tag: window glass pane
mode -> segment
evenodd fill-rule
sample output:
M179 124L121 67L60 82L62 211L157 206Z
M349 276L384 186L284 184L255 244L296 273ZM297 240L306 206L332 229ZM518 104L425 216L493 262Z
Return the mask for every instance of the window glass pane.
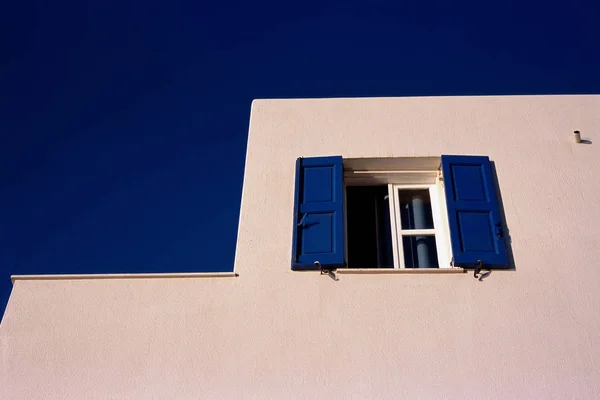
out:
M413 189L409 190L405 189L400 189L398 192L400 208L401 225L402 229L434 229L431 202L428 189Z
M437 254L435 236L402 236L405 265L406 268L439 268Z

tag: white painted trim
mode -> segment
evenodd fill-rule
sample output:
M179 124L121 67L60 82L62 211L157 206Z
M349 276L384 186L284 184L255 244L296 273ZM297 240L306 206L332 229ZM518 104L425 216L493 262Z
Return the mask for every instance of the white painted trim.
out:
M436 225L441 228L438 232L439 239L436 238L436 242L439 242L438 247L438 259L441 268L443 262L445 267L451 267L452 253L451 243L449 231L449 225L444 185L443 180L438 178L436 184L438 201L437 201L439 212L439 223ZM444 259L442 262L442 256Z
M433 184L396 184L396 189L429 189L432 185Z
M437 233L435 228L433 229L419 229L407 230L409 229L404 230L400 230L401 236L433 236ZM434 227L435 225L435 220L434 222Z
M391 229L394 234L395 239L392 246L394 255L394 269L404 269L405 267L403 245L402 237L401 232L401 219L400 214L399 201L397 193L398 189L398 185L395 184L391 185L389 190L390 200L393 200L394 223L391 227Z
M59 274L37 275L11 275L11 279L13 283L17 280L77 280L100 279L156 279L179 278L216 278L239 277L239 274L232 272L209 272L207 273L135 273L113 274Z
M447 232L447 215L445 207L445 199L443 189L436 184L412 184L410 185L399 184L391 186L388 192L393 193L394 203L395 226L396 233L395 238L393 234L394 268L401 269L405 268L402 238L404 236L435 236L439 268L446 269L450 267L449 238ZM406 189L428 189L430 197L434 229L403 230L401 225L400 208L397 192Z
M449 260L447 257L447 242L445 234L444 236L443 223L441 217L442 213L441 208L442 205L439 198L440 194L439 189L435 184L429 187L430 199L432 206L432 214L435 232L436 242L436 248L439 268L446 268L450 267Z
M379 268L358 268L354 269L350 268L337 269L334 273L345 274L418 274L433 274L456 273L464 273L468 270L458 267L452 267L448 268Z
M392 184L416 184L423 183L423 181L429 181L434 184L436 176L434 172L430 175L406 174L379 174L375 175L371 174L364 174L346 175L344 179L347 186L368 186ZM427 179L422 178L426 175Z
M433 171L438 169L442 158L438 156L436 157L393 157L375 158L371 157L363 158L344 158L344 170L355 171L353 170L364 171Z
M352 170L351 173L354 174L429 174L429 175L438 173L436 171L428 170L412 170L414 171L406 170Z
M390 210L390 228L392 239L393 263L394 268L398 269L402 262L404 261L399 259L399 254L401 254L398 248L398 233L395 228L397 225L396 218L397 220L396 211L397 213L396 197L393 184L388 184L388 202Z

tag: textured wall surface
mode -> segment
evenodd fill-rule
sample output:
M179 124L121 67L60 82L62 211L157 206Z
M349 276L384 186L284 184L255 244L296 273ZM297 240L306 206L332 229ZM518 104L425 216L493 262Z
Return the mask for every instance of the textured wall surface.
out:
M5 399L201 398L476 398L600 398L600 179L594 176L600 167L600 96L520 96L295 100L260 100L253 102L235 267L238 278L55 280L16 280L0 331L0 387ZM437 156L441 154L486 154L494 161L510 238L515 271L494 271L481 282L469 274L338 274L338 282L316 272L290 271L294 169L297 156L339 155L353 157ZM572 132L577 128L591 144L572 144Z

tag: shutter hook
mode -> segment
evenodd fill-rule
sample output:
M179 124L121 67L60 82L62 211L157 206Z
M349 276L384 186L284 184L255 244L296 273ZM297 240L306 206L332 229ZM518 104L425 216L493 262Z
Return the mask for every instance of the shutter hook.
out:
M334 280L336 281L340 280L336 277L335 272L335 268L329 269L326 268L322 266L322 265L319 261L315 261L314 264L316 267L320 269L320 275L327 275Z
M319 261L315 261L314 264L320 271L321 276L322 275L325 274L329 274L330 270L323 267L321 263Z
M474 270L474 278L478 278L478 276L476 275L480 274L481 270L481 269L483 266L483 264L481 260L478 260Z

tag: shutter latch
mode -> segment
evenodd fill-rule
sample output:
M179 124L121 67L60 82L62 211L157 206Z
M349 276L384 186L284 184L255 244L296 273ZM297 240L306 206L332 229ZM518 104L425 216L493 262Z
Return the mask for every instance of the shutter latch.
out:
M314 264L316 267L320 269L320 275L327 275L334 280L336 281L340 280L336 277L335 272L335 268L331 269L328 269L322 266L322 265L319 261L315 261Z
M478 259L477 264L474 269L474 278L478 278L478 274L480 274L481 270L481 269L483 266L483 264L481 260L479 260Z

